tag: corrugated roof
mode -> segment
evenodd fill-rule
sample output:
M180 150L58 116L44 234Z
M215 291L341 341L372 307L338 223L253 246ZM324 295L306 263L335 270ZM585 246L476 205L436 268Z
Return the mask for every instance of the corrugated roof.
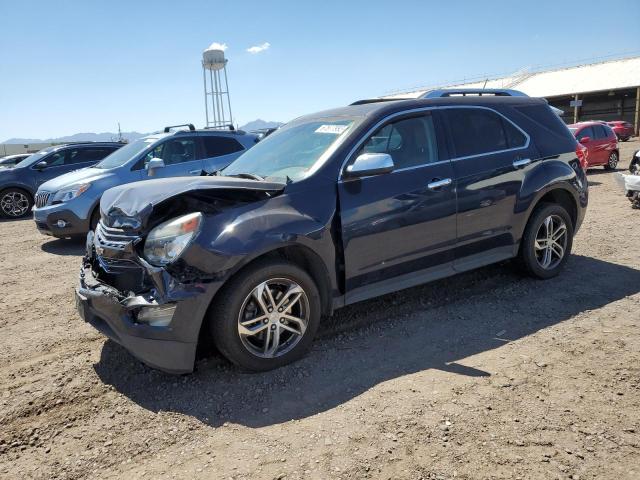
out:
M559 69L505 77L484 81L435 87L440 88L454 87L467 88L508 88L519 90L532 97L552 97L580 93L585 93L635 87L640 86L640 57L622 59ZM426 88L409 92L399 93L385 96L385 98L415 98L435 88Z

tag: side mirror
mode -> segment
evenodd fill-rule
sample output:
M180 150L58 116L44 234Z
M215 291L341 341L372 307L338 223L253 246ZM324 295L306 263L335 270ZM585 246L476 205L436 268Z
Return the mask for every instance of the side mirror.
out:
M584 144L588 144L591 140L591 138L587 136L583 137L579 140L579 143Z
M43 160L41 161L36 163L34 167L35 169L40 170L46 169L48 165L47 161Z
M360 177L383 174L392 172L394 168L393 158L389 154L381 153L365 153L358 156L353 163L346 168L345 175L351 177Z
M155 157L150 159L148 163L144 166L147 171L149 176L154 176L157 169L166 167L164 162L163 159L157 158Z

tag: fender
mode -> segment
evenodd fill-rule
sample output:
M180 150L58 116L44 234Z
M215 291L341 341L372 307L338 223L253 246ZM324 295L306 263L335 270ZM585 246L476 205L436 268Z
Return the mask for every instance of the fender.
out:
M514 236L519 243L527 223L536 206L545 195L554 190L561 190L570 195L574 202L577 216L576 221L576 232L580 225L583 215L579 206L586 207L588 200L588 190L586 177L583 171L578 172L567 162L574 159L569 153L550 159L544 159L536 163L532 170L526 175L516 202L514 214L515 219L514 226Z
M336 268L336 242L335 233L332 227L335 216L336 199L334 195L327 195L317 201L317 217L296 207L302 200L297 194L285 194L262 202L258 205L248 205L242 209L234 209L218 214L206 221L204 228L207 232L201 237L210 239L206 246L191 250L206 255L206 272L225 282L245 266L259 258L283 247L299 247L313 256L322 266L332 294L335 295L338 291ZM203 262L194 260L193 265L199 264L202 269ZM190 255L185 255L184 260L191 263ZM220 233L211 235L216 229ZM307 200L304 205L309 209Z

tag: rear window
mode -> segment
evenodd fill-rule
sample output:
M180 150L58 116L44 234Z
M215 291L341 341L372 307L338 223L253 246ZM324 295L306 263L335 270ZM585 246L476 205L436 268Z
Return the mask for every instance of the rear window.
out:
M244 148L236 139L222 136L202 136L205 153L205 158L209 158L232 154L244 150Z
M490 110L475 108L455 108L453 109L445 109L444 112L448 119L457 157L463 157L501 151L506 149L522 147L526 144L526 136L510 122L505 120L502 116Z

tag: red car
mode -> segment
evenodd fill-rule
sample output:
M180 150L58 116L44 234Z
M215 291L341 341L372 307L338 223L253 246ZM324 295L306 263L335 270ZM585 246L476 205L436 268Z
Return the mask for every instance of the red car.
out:
M606 123L614 132L619 140L624 142L628 140L634 133L633 126L631 123L624 121L611 121Z
M608 170L615 170L619 160L619 152L617 136L609 126L600 122L594 121L590 122L581 122L567 126L574 135L580 144L587 148L586 163L586 167L603 166Z

